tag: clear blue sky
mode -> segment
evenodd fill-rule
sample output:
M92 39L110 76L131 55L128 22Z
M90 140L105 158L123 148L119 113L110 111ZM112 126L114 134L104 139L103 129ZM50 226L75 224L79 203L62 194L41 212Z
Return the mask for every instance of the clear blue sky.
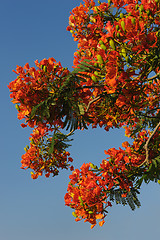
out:
M140 199L142 204L141 208L133 212L128 207L114 206L110 209L105 225L101 228L97 225L92 231L90 228L90 224L82 222L76 223L72 214L72 210L64 205L64 197L67 187L69 172L63 170L58 177L46 179L45 177L41 177L37 180L32 180L30 176L30 171L25 171L20 168L21 155L24 154L24 148L28 142L28 138L31 131L20 127L20 122L17 118L17 112L14 106L10 101L7 85L16 78L15 74L11 71L18 65L23 65L28 61L32 66L36 59L41 60L44 58L52 57L61 62L63 66L71 68L73 60L73 54L76 48L76 43L74 42L70 33L65 30L68 24L69 13L77 4L79 6L80 0L62 0L58 1L50 0L31 0L25 1L21 0L6 0L1 2L0 13L0 105L1 112L0 123L1 134L0 143L1 160L0 185L1 194L0 199L0 240L49 240L53 239L60 240L103 239L112 240L159 239L160 231L159 223L160 205L160 185L152 184L143 187ZM105 157L104 150L113 147L118 148L125 139L123 130L116 130L105 133L102 129L79 132L76 132L72 148L69 149L75 161L75 166L79 167L85 162L99 163Z

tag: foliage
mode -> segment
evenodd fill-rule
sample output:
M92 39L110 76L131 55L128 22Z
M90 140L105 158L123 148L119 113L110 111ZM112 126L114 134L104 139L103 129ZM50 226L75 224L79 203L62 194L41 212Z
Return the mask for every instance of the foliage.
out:
M56 62L54 58L44 59L39 62L35 61L36 68L30 67L28 63L23 67L17 66L16 70L17 78L9 84L10 96L18 111L18 119L25 119L25 123L21 124L23 128L27 126L34 128L30 138L30 145L25 148L26 152L22 157L22 169L32 169L31 176L34 180L43 174L47 177L57 175L60 169L69 169L74 170L70 176L70 180L65 198L65 204L75 210L73 214L76 221L82 220L92 223L91 228L95 226L98 219L100 219L99 225L102 226L107 213L107 208L111 206L111 202L115 200L117 204L129 205L133 211L140 203L137 197L142 182L148 183L151 181L160 182L160 106L159 102L160 92L160 7L159 0L109 0L105 2L96 4L93 0L84 0L83 4L74 8L69 18L69 25L66 29L71 32L74 40L78 42L78 48L74 55L74 62L73 71L63 68L60 62ZM105 150L106 157L98 167L91 163L83 164L79 171L70 164L73 160L66 149L70 146L69 141L75 130L87 129L90 124L92 128L103 127L107 132L111 128L125 127L125 134L133 140L132 145L127 142L122 143L122 148ZM66 135L61 132L64 128L70 132Z

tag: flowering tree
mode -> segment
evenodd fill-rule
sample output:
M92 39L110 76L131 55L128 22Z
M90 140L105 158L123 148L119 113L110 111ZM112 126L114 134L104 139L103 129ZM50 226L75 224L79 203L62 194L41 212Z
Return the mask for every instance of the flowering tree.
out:
M28 126L34 129L30 137L30 146L25 146L26 153L21 157L22 169L32 169L31 176L34 180L44 173L46 177L58 175L60 169L70 169L72 173L65 198L65 204L74 210L75 221L83 220L91 223L91 229L95 226L98 219L101 227L107 214L107 207L112 206L111 202L115 200L117 204L129 205L133 211L140 203L137 196L143 180L146 184L151 181L160 182L160 105L159 101L160 93L160 5L159 0L111 0L101 3L99 0L97 4L92 0L83 0L83 4L74 8L70 16L67 30L71 32L74 40L78 42L78 48L74 55L73 72L62 66L60 62L56 62L54 58L44 59L39 62L35 61L36 67L29 67L28 63L23 67L17 66L16 70L17 78L9 84L10 96L18 111L18 119L25 119L25 123L20 124L23 128ZM70 136L77 130L87 129L90 124L94 128L99 126L108 131L112 128L124 127L126 136L132 139L133 143L123 142L122 148L105 150L106 158L97 166L91 163L83 164L80 169L74 169L72 165L73 160L66 149L70 146ZM68 130L68 134L64 134L62 129Z

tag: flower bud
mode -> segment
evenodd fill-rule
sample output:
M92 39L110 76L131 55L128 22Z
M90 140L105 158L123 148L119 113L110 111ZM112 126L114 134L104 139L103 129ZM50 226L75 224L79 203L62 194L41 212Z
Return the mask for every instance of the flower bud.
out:
M120 34L121 33L117 32L117 36L119 39L120 35Z
M126 52L125 48L122 48L121 52L123 57L126 57Z
M100 45L105 43L101 40L99 42Z
M121 21L121 26L123 30L124 32L125 30L125 22L123 21Z
M75 212L72 212L72 214L74 217L78 217L77 216Z
M93 75L92 74L91 78L95 83L97 80L97 78Z
M15 107L19 112L20 110L20 108L18 104L16 104Z
M140 13L144 11L144 8L142 4L139 8Z
M148 17L150 14L150 10L148 9L146 13L147 13Z
M106 50L106 46L103 44L100 45L101 49Z
M111 39L109 42L109 43L113 50L114 49L115 51L115 45L113 40Z
M105 63L104 62L103 59L101 55L97 55L98 62L101 64Z
M131 20L132 24L135 24L135 18L132 18Z
M125 16L124 15L123 13L120 13L120 17L121 19Z
M44 66L43 68L44 72L47 72L47 66Z
M116 29L118 32L119 26L119 25L116 25Z
M96 72L95 70L94 75L98 76L99 74L97 70Z
M139 4L136 4L135 9L137 10L139 8Z

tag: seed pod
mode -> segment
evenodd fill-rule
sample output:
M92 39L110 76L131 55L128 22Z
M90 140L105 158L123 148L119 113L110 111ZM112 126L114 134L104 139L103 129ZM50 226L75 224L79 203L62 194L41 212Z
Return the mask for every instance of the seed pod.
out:
M125 30L125 22L123 21L121 21L121 26L123 30L124 32Z
M110 6L111 2L111 0L108 0L108 8Z
M116 29L118 32L119 26L119 25L116 25Z
M109 43L113 50L114 49L115 51L115 45L113 40L111 39L109 42Z
M105 63L104 62L103 59L101 55L97 55L98 62L101 64Z
M124 15L123 13L120 13L120 17L121 19L125 16Z
M131 16L131 12L130 13L129 11L128 16Z

